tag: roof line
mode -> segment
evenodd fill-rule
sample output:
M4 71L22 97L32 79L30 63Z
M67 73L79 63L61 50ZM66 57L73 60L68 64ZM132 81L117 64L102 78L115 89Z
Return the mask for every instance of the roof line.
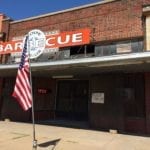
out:
M28 18L15 21L9 22L12 24L22 22L31 20L40 18L49 16L54 15L56 15L62 13L66 13L67 12L76 10L85 8L90 7L101 4L110 3L110 2L119 1L117 0L102 0L104 1L96 2L91 4L87 4L82 6L75 7L63 10L55 12L47 13L48 14L39 15L34 17L30 17Z

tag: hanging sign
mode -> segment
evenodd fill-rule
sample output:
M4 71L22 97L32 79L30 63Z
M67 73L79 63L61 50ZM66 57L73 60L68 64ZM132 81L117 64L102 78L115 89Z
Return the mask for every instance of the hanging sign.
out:
M52 35L46 35L45 46L45 48L58 48L63 47L74 46L88 44L90 43L90 29L85 28L87 29L82 29L74 31L69 31ZM0 44L0 54L8 54L17 52L21 52L22 50L23 44L22 40L18 40L20 41L12 41L1 43ZM43 43L44 39L43 40L41 39L45 36L39 33L34 33L34 30L29 33L32 34L33 34L30 39L31 47L34 52L35 47L38 46L44 47ZM41 37L36 36L39 34L40 36ZM37 52L34 53L33 55ZM40 51L39 53L41 53Z

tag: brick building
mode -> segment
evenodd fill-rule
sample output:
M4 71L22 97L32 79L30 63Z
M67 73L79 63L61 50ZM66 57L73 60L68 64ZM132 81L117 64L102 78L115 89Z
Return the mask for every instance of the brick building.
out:
M58 48L45 50L43 54L36 59L32 60L33 91L35 104L35 117L36 121L49 120L69 120L86 121L91 128L103 130L115 129L121 132L141 133L150 134L150 60L149 62L150 54L150 0L113 0L105 1L106 0L96 3L61 11L15 21L1 14L0 17L1 43L0 52L5 47L1 46L6 42L20 40L30 31L34 29L38 29L42 31L47 35L62 33L87 29L90 30L90 42L87 44L63 46ZM14 121L31 121L31 111L23 112L11 95L13 90L20 54L11 53L7 54L1 54L0 59L1 63L0 68L0 120L7 118ZM3 50L6 51L11 48L9 46Z

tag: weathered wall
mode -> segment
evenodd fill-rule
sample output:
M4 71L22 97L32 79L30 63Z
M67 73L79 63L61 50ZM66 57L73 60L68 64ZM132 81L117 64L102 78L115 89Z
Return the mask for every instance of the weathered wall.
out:
M18 103L15 98L12 97L12 93L14 88L15 80L15 78L11 77L7 77L7 79L3 79L3 84L2 101L1 118L2 120L9 119L12 121L29 121L31 119L30 110L26 112L24 112Z
M123 98L122 100L119 96L119 89L117 92L117 89L121 88L123 83L123 80L120 75L106 74L105 75L93 76L91 82L91 97L93 92L100 92L104 93L104 102L103 104L97 103L92 103L92 101L91 99L90 106L90 123L92 127L96 128L107 129L107 130L111 129L124 130L124 116L123 111L124 113L123 106Z
M52 15L45 17L43 17L26 21L11 23L10 26L9 38L10 40L13 36L14 37L26 34L29 30L37 28L42 30L43 31L57 30L64 31L73 30L86 27L91 28L91 40L96 42L109 41L107 40L129 39L135 37L142 37L143 35L142 18L141 20L142 14L142 5L149 4L150 4L150 0L116 0L116 1L103 4L94 6L88 8L84 8L67 12ZM6 31L7 26L6 23L2 29Z
M35 110L35 119L36 121L43 120L53 119L55 116L54 112L55 108L55 96L56 84L55 80L49 79L51 78L35 77L33 80L33 91L34 97L33 95L34 100ZM15 82L15 78L6 78L8 79L3 79L4 83L3 89L1 87L2 87L2 79L0 79L0 88L0 92L3 90L2 95L1 92L0 95L0 108L3 108L0 110L1 112L1 117L0 119L4 120L4 119L8 118L13 121L31 121L31 110L24 112L18 103L15 98L12 97L12 94ZM46 94L38 92L39 88L40 89L44 89L49 90Z
M93 103L91 99L90 106L90 111L89 115L90 121L90 125L95 128L98 128L107 130L111 129L115 129L119 131L123 131L139 133L145 133L146 129L145 120L146 120L145 113L145 109L147 109L146 110L146 114L149 115L149 104L147 100L146 102L146 106L147 107L145 108L144 87L143 89L144 83L144 78L143 74L119 74L115 73L117 74L108 74L93 76L91 80L91 95L95 92L100 92L104 93L104 103ZM145 94L149 95L148 93ZM149 89L148 87L147 90Z
M33 87L35 88L33 88L35 108L35 120L39 121L42 120L54 119L55 117L55 104L56 88L56 81L53 79L46 77L36 77L35 79L34 77ZM44 91L41 90L46 90L46 94Z

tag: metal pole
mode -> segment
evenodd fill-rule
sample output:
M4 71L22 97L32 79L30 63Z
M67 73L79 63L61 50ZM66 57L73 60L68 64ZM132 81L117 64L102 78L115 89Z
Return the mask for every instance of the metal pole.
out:
M32 100L32 117L33 131L33 150L36 150L37 148L37 142L35 132L35 123L34 110L34 106L33 95L32 82L32 78L31 67L30 54L30 47L29 40L27 40L28 42L27 43L28 47L27 45L28 49L29 63L29 67L30 79L31 93L32 98L31 96Z

